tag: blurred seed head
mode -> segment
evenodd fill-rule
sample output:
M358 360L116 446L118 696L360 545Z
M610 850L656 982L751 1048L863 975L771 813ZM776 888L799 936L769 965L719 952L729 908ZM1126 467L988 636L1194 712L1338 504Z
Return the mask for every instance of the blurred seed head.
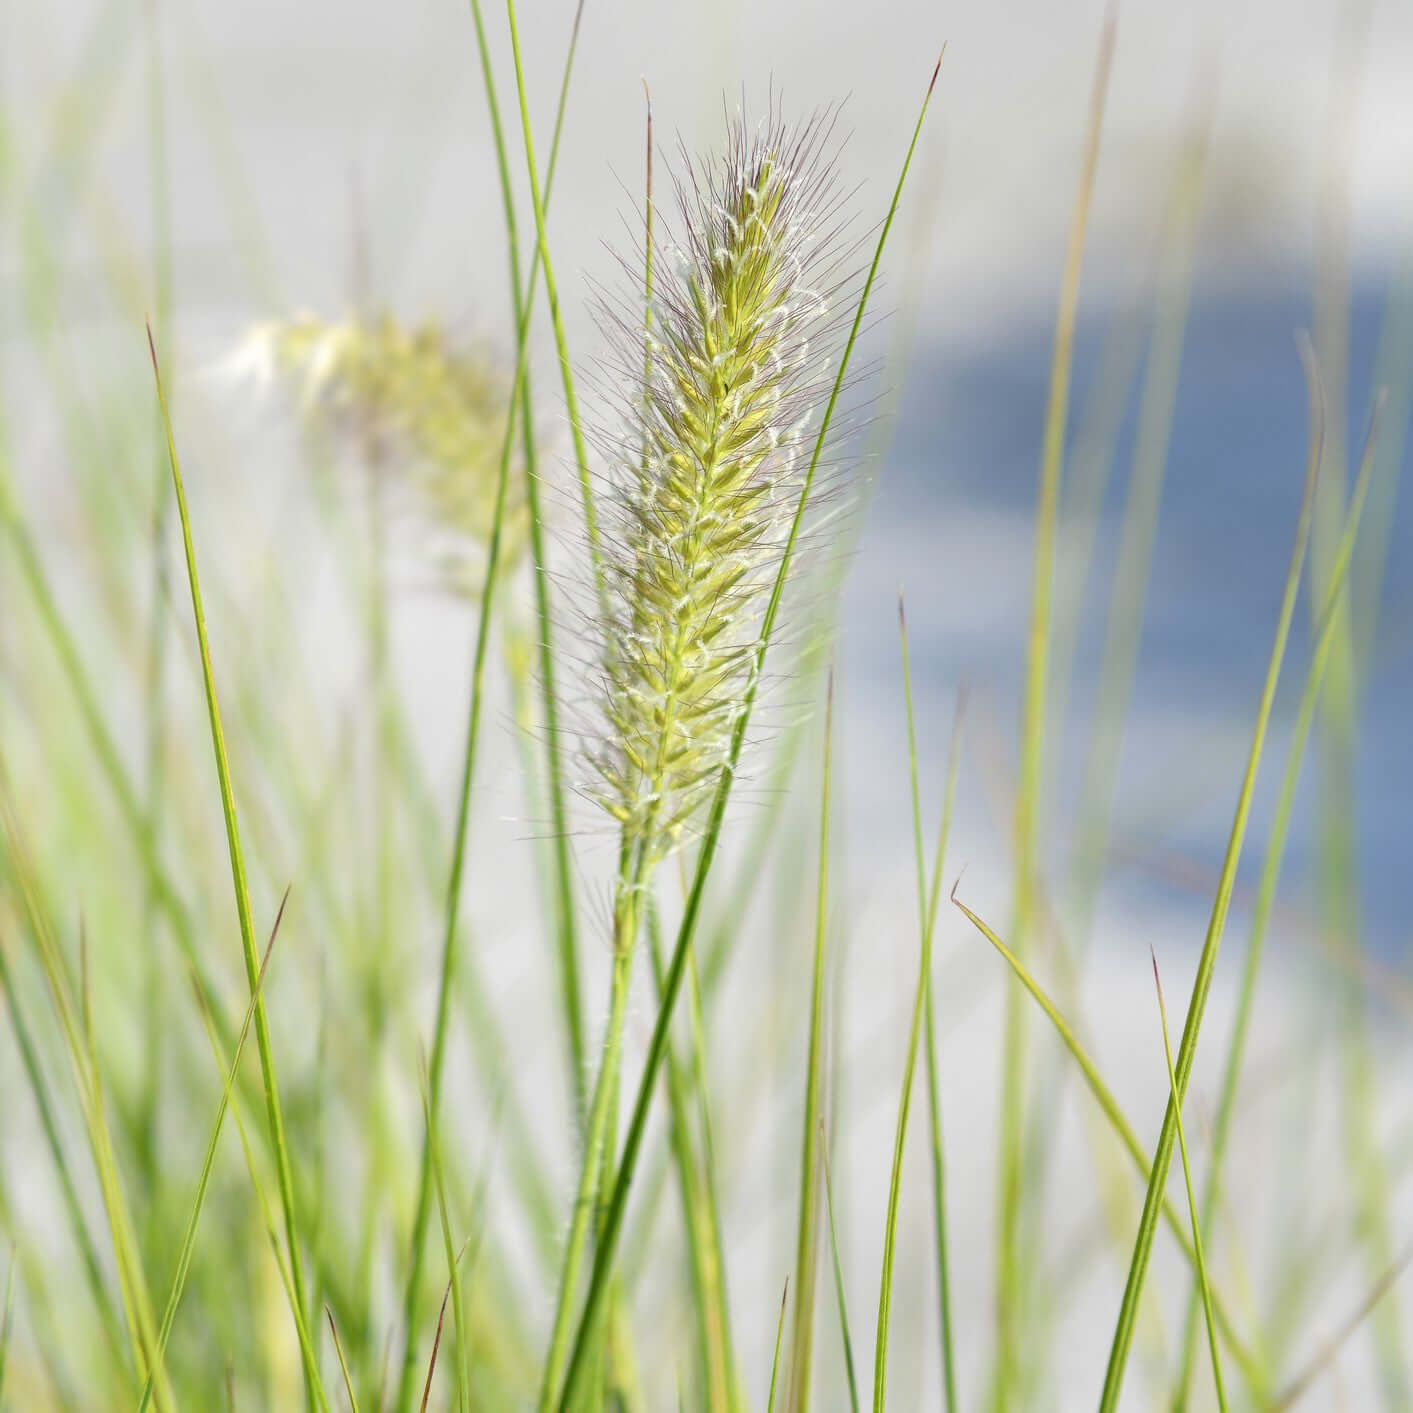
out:
M438 325L429 323L407 331L388 314L369 322L353 319L333 324L303 315L256 326L226 362L228 372L263 386L283 385L296 394L304 411L360 444L365 453L410 493L416 518L434 546L450 543L451 550L433 549L444 578L460 591L479 593L482 579L475 566L492 534L500 453L509 409L510 381L487 355L453 348ZM513 467L507 492L501 563L512 567L525 547L528 527L523 474Z

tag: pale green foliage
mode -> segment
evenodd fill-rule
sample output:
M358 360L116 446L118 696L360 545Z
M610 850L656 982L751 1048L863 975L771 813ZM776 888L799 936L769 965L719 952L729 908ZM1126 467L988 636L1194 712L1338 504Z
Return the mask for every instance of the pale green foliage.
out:
M747 677L770 569L778 560L799 488L800 453L821 397L820 370L828 367L829 285L835 252L825 234L834 203L827 118L791 131L772 120L756 131L736 118L722 159L699 168L678 184L680 236L657 251L660 281L647 321L610 313L624 370L641 367L629 384L638 390L619 433L610 438L614 480L606 567L613 614L604 634L604 743L592 753L603 802L650 860L670 850L716 784Z

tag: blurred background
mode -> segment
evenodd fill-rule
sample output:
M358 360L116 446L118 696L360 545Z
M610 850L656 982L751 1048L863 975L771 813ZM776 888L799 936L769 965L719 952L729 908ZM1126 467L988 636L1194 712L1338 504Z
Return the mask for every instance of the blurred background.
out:
M476 604L387 503L358 443L310 433L299 398L252 381L232 355L261 321L385 312L503 360L514 346L495 155L467 5L185 0L0 1L0 509L0 748L34 856L66 938L84 915L114 1106L150 1128L183 1207L217 1090L203 1045L186 1071L154 1057L146 1027L189 1004L123 799L170 798L155 845L238 999L236 937L189 616L142 327L151 316L172 398L251 855L258 928L294 881L270 1006L293 1075L332 1066L343 1107L321 1117L331 1216L378 1292L393 1285L394 1237L367 1192L404 1199L419 1132L415 1056L428 1031ZM1413 378L1413 10L1394 0L1252 0L1172 6L1134 0L1121 9L1083 277L1061 512L1041 856L1058 928L1084 963L1071 993L1098 1062L1147 1143L1155 1138L1167 1089L1148 952L1155 948L1175 1015L1185 1003L1247 754L1300 504L1310 417L1296 334L1309 330L1324 392L1326 561L1379 388L1387 390L1350 600L1353 746L1308 755L1274 918L1225 1191L1232 1242L1213 1241L1231 1295L1295 1371L1394 1264L1413 1228L1407 803L1413 796L1413 503L1400 491ZM586 0L549 222L569 347L590 371L602 342L588 303L634 235L643 177L644 81L650 86L661 161L712 149L738 102L800 114L844 98L842 173L865 231L880 218L938 46L947 41L937 96L890 247L861 379L837 646L835 1157L845 1273L858 1327L871 1328L887 1166L918 953L896 596L907 597L927 819L939 810L957 690L970 696L947 878L998 929L1009 924L1012 826L1042 433L1059 292L1103 15L1101 4ZM730 1272L744 1378L763 1395L782 1281L790 1269L817 832L821 681L807 670L782 675L735 814L731 866L745 877L753 828L770 829L772 861L721 981L710 1068ZM514 666L534 635L527 584L514 584L493 683L463 911L480 987L453 1046L449 1159L489 1178L505 1269L540 1346L550 1295L498 1136L510 1085L529 1120L551 1210L564 1213L576 1165L560 1042L543 1014L554 977L536 872L548 821L523 768L538 739ZM936 942L962 1401L981 1407L993 1338L996 1119L1005 964L945 905ZM1033 1407L1082 1407L1098 1391L1128 1245L1105 1243L1104 1134L1037 1014L1032 1081L1058 1132L1035 1268L1083 1272L1044 1300ZM1250 907L1311 647L1311 595L1303 591L1190 1104L1197 1149L1217 1091ZM931 1267L925 1126L916 1094L894 1319L894 1406L939 1406ZM1396 1287L1331 1362L1308 1407L1402 1407L1396 1350L1413 1332ZM12 1233L61 1226L14 1046L0 1037L5 1220ZM531 342L556 580L570 597L577 571L572 463L548 324L538 309ZM584 910L590 1016L601 1019L613 837L584 802L572 826ZM524 0L526 88L543 164L574 7ZM1130 1383L1131 1407L1157 1406L1186 1289L1181 1260L1159 1248L1156 1282L1168 1294ZM642 1260L643 1347L687 1339L668 1238ZM528 254L533 238L503 13L486 14ZM821 1316L820 1400L844 1407L836 1330ZM390 1137L360 1157L351 1139L363 1093ZM641 1055L656 1005L641 976L628 1064ZM787 789L771 745L798 740L801 766ZM164 1071L160 1116L141 1114L153 1066ZM674 1361L665 1353L650 1376L665 1408ZM53 1255L51 1298L62 1302L70 1253Z

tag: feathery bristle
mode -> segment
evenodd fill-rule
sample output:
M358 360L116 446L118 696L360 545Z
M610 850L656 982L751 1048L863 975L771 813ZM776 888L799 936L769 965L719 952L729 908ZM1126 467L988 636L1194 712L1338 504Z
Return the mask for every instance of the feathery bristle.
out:
M615 433L608 437L613 489L607 509L610 620L604 636L604 741L592 754L599 798L649 860L670 850L701 805L726 759L732 723L745 687L767 572L777 560L797 498L803 450L828 380L836 324L829 311L841 281L832 112L791 130L774 117L756 129L735 118L723 159L687 169L676 185L680 235L655 251L658 280L649 320L607 310L617 366L637 391Z

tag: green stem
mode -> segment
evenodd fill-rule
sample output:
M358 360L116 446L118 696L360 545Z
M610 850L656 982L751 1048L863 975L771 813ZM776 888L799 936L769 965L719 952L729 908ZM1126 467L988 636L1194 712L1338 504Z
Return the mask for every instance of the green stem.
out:
M949 1247L946 1211L946 1171L941 1108L941 1086L935 1018L934 977L932 968L928 969L925 1020L933 1189L934 1224L936 1233L940 1336L945 1400L948 1413L956 1413L961 1406L957 1395L949 1270ZM945 857L950 834L960 753L960 741L964 699L959 696L954 721L942 820L933 863L931 890L923 925L929 937L935 930ZM920 814L917 803L917 788L914 782L914 812L919 848L921 843ZM912 737L911 710L909 714L910 742ZM925 875L919 874L920 890Z
M617 1086L636 924L638 897L645 861L643 849L624 850L615 906L614 951L609 1014L601 1061L591 1103L584 1154L562 1269L555 1317L537 1407L543 1413L552 1408L569 1352L572 1312L592 1220L598 1211L597 1191L613 1093Z
M824 1019L823 1015L825 960L827 938L828 874L834 683L831 669L826 696L815 939L811 994L810 1021L795 1274L796 1302L792 1346L789 1407L793 1413L807 1413L811 1390L815 1274L817 1265L819 1172L818 1140L821 1126L821 1092L823 1084Z
M586 1049L571 857L560 742L549 582L539 490L530 379L525 375L520 403L521 431L538 632L539 672L544 728L558 922L558 952L563 1009L565 1014L571 1092L575 1097L581 1132L585 1121ZM479 0L470 0L494 142L506 229L514 321L519 338L528 327L527 298L521 276L518 227L506 145ZM546 178L545 201L547 207L556 163L568 85L583 1L579 2L565 68Z
M529 320L539 262L538 256L530 271L528 291L517 321L517 362L509 402L510 410L501 448L493 526L473 658L472 681L443 937L429 1077L429 1110L434 1123L438 1116L454 974L455 939L482 704L481 687L499 568L511 450L527 377ZM406 1337L396 1408L407 1408L414 1391L417 1368L416 1349L412 1334L416 1318L432 1192L430 1136L424 1137L412 1234L409 1270L404 1293L403 1314ZM578 33L577 12L561 87L556 130L562 121ZM546 177L547 193L552 171Z
M507 0L507 16L513 56L527 170L536 225L538 267L543 267L546 296L551 318L582 495L590 556L600 603L606 613L606 589L602 566L601 544L587 455L556 283L546 235L547 182L546 194L542 197L533 143L514 0ZM527 308L534 298L532 292L526 301Z
M921 816L910 665L903 601L900 593L898 607L904 689L907 714L914 829L918 874L919 924L922 933L919 970L897 1116L885 1231L883 1261L875 1348L874 1413L883 1413L886 1405L886 1378L892 1281L903 1164L912 1087L930 985L933 929L926 899L926 872L922 849ZM944 815L944 830L950 822L950 807Z

